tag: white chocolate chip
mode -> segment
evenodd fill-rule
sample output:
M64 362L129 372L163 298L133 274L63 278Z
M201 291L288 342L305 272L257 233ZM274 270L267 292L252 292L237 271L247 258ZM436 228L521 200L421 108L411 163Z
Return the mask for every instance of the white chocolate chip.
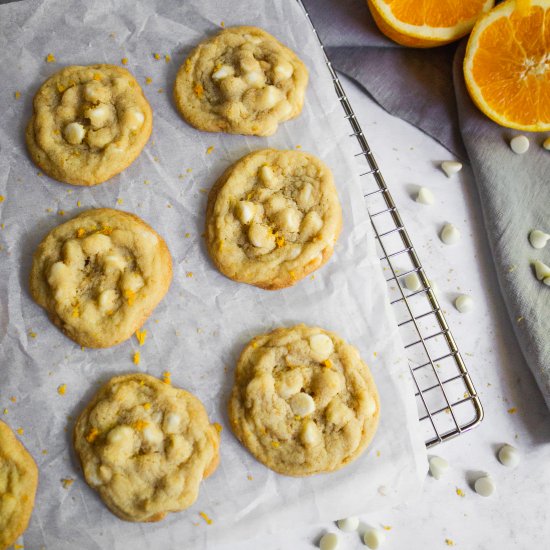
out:
M53 264L50 269L48 277L48 283L53 287L57 287L67 280L70 275L70 269L67 265L60 261Z
M520 460L520 456L518 450L514 447L508 444L504 444L500 449L498 453L498 457L500 462L507 467L515 467L519 464Z
M135 108L130 108L126 113L126 122L129 130L132 131L138 130L143 125L145 118L143 113L139 110Z
M317 445L321 439L321 435L320 431L318 427L312 419L308 419L302 424L301 435L301 440L304 445L311 446Z
M449 178L453 175L457 173L461 170L463 166L461 162L455 161L443 161L441 164L441 168Z
M427 205L431 205L435 202L435 198L431 190L425 187L420 187L416 198L416 202Z
M510 147L514 153L518 154L522 154L526 153L529 148L530 143L527 137L523 135L518 135L510 140Z
M82 143L86 133L84 127L79 123L75 122L71 122L65 126L63 133L65 140L69 143L73 145L77 145Z
M142 433L144 441L149 444L155 446L159 445L163 441L164 437L162 432L159 427L154 424L149 424L143 428Z
M315 211L309 211L303 219L300 230L301 237L306 241L317 235L323 226L323 221L320 215Z
M368 528L365 532L363 536L363 542L369 549L374 550L378 549L385 541L385 534L380 530L372 528Z
M299 231L301 220L301 216L299 211L294 208L286 208L276 213L274 220L277 225L281 230L291 232L295 232Z
M221 80L219 84L220 90L225 97L230 100L235 100L240 99L243 93L248 87L246 82L242 78L236 77L228 77L222 80ZM240 109L238 111L240 114Z
M108 95L108 90L97 81L91 81L87 83L84 89L84 96L85 100L93 103L97 103L102 100L105 101Z
M311 350L313 359L318 362L322 362L329 358L334 351L334 346L333 342L329 336L323 333L319 333L313 335L309 337L309 343Z
M292 396L289 401L292 410L294 414L303 417L307 416L311 414L315 411L315 403L313 399L309 394L303 392L299 392Z
M545 139L542 145L545 150L550 150L550 137L549 137Z
M256 206L253 202L247 201L239 201L236 206L236 213L237 217L242 224L246 225L250 223L254 218Z
M118 299L118 292L112 289L107 289L102 292L99 296L98 301L98 305L101 311L105 313L106 312L113 310Z
M144 281L142 277L138 273L132 272L125 272L122 277L121 284L123 290L132 292L136 292L140 290L144 285Z
M411 291L415 291L419 290L422 286L422 284L418 275L416 272L414 272L407 274L404 278L404 283L406 288Z
M477 479L474 484L474 489L479 495L484 497L488 497L492 495L495 489L495 484L490 476L484 476Z
M111 248L112 244L111 239L106 235L100 233L96 233L98 234L93 234L81 240L82 249L86 255L93 255L100 254L107 251Z
M278 80L285 80L291 77L294 71L294 69L291 63L284 61L280 61L273 69L273 71Z
M445 244L450 245L456 244L460 239L460 233L458 229L452 223L446 223L441 232L440 237L441 241Z
M223 65L212 74L212 78L216 80L220 80L225 78L229 76L233 76L234 74L234 69L232 66L228 65Z
M263 165L259 170L259 177L262 183L269 188L278 188L277 182L278 184L277 179L271 167L267 165Z
M103 261L106 269L109 269L123 271L127 266L126 260L119 254L109 254L104 256Z
M449 463L444 459L438 456L433 456L429 458L429 471L433 478L437 480L442 478L449 468Z
M337 521L337 525L339 529L345 532L352 532L356 531L359 525L359 519L355 516L343 519Z
M313 186L309 182L305 182L300 191L297 198L297 203L300 208L304 209L308 209L312 206L313 200Z
M255 58L249 50L239 61L239 64L242 71L246 73L257 71L261 72L260 70L261 68L260 63Z
M104 126L110 118L111 112L110 108L105 104L99 104L97 107L90 108L85 111L85 117L89 119L92 127L95 128L100 128Z
M270 228L265 225L253 222L250 226L248 233L249 239L253 246L260 248L266 248L272 250L275 246L275 241L274 236Z
M181 416L178 413L172 412L167 413L164 418L163 428L165 433L170 434L178 433L181 420Z
M303 377L301 372L297 369L284 373L276 384L276 389L278 394L284 399L289 399L293 395L299 392L303 384Z
M537 259L534 263L535 270L537 279L540 281L542 281L549 277L550 277L550 267L538 260Z
M474 300L468 295L463 294L458 296L455 300L454 304L456 309L461 313L465 313L471 311L474 307Z
M271 196L267 202L267 210L269 215L273 215L287 206L287 201L283 194L276 193Z
M245 34L244 37L247 41L253 44L258 44L262 42L262 38L261 37L248 34Z
M117 449L118 453L127 455L131 453L133 447L135 434L134 430L130 426L122 425L114 428L110 431L107 437L108 443Z
M282 93L276 86L269 85L264 88L261 92L260 96L258 99L258 109L263 110L269 109L276 105L282 98Z
M541 249L545 247L547 242L550 238L550 234L544 232L536 229L535 229L530 232L529 236L529 240L532 247L536 249Z
M264 85L265 81L265 74L258 70L254 70L256 71L246 72L243 77L246 84L253 88L260 88Z
M325 533L320 540L319 546L320 550L336 550L339 545L339 541L338 536L334 533Z

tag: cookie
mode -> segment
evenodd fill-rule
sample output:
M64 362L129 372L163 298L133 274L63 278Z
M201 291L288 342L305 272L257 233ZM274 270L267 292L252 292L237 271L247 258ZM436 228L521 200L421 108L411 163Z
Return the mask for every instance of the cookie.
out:
M342 226L342 213L331 171L325 164L312 155L303 152L267 149L254 152L242 158L222 175L209 194L206 218L206 240L208 249L214 263L222 273L233 280L272 290L292 285L325 263L331 256Z
M151 522L161 520L167 513L184 510L194 503L198 495L200 482L215 470L218 463L219 433L210 422L202 403L192 394L145 374L130 374L113 378L103 386L80 415L74 428L74 446L81 463L86 482L97 491L110 510L122 519L135 522Z
M34 255L30 279L31 294L37 303L47 310L52 321L71 339L83 346L97 348L111 347L127 339L142 325L166 293L170 285L172 277L172 260L165 242L152 228L135 215L112 209L91 209L53 229L39 245Z
M190 54L178 71L174 87L174 95L176 106L185 120L194 127L204 131L267 136L276 132L279 123L294 118L301 112L308 80L308 71L296 54L262 29L248 26L240 26L223 30L215 36L199 44Z
M279 328L268 334L257 336L246 347L239 358L235 373L235 381L229 403L230 424L236 436L260 462L276 472L293 476L304 476L337 470L359 457L374 436L378 423L380 408L377 390L367 365L362 361L357 350L332 332L302 324L289 328Z
M149 138L152 130L152 111L138 83L129 71L120 67L109 65L92 65L88 66L69 66L56 73L43 83L36 94L33 102L34 110L26 131L27 148L32 159L38 167L54 179L75 185L91 186L104 182L128 167L139 155Z
M7 550L27 528L33 509L38 480L38 469L32 457L15 436L13 432L4 422L0 421L0 550Z

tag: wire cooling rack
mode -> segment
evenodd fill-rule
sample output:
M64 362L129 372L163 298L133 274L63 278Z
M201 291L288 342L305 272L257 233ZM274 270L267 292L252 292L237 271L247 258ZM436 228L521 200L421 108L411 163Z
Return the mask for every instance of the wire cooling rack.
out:
M301 0L297 0L304 11L319 42L339 100L353 131L350 136L360 148L355 154L365 167L365 171L360 174L367 208L374 230L381 261L390 293L390 302L393 306L409 362L410 369L416 390L415 394L420 423L425 433L426 446L430 447L455 437L477 426L483 420L483 408L465 364L436 297L434 290L423 268L399 213L354 112L306 9ZM403 281L405 276L416 272L423 288L413 292L407 290Z

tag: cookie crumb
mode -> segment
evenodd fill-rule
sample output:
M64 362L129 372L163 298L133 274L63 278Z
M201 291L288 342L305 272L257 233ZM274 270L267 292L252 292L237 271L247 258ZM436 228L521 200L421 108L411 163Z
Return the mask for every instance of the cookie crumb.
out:
M47 455L48 453L49 452L45 449L44 449L41 451L42 455Z
M3 409L3 414L6 415L8 414L8 409L6 408Z
M37 333L36 333L32 331L31 331L28 333L30 337L34 339L35 338L37 337Z
M123 200L122 198L118 198L117 200L117 204L121 205L123 204Z
M77 201L76 205L78 206L76 207L81 207L81 201L79 201L81 200Z
M148 85L152 83L152 78L150 77L145 77L145 83Z
M20 99L21 96L21 92L19 91L15 91L14 94L14 96L16 100Z
M0 203L4 202L5 198L3 195L0 195Z
M17 399L15 396L11 396L13 397L10 397L10 401L13 403L16 403Z
M510 414L515 414L517 412L517 408L515 407L513 407L509 409L506 411Z
M65 215L65 211L63 210L59 210L58 213L59 216L63 216Z
M220 25L222 28L225 28L225 23L226 22L222 21L221 20Z
M186 273L186 277L188 278L192 278L193 276L193 272L189 272L191 271L187 272Z
M214 146L209 146L206 151L206 154L211 154L213 152L214 148Z
M45 60L47 63L51 63L56 61L56 59L53 53L49 53L46 57Z
M298 144L298 145L295 146L296 149L301 149L302 147L302 146Z
M217 422L214 422L213 425L218 433L220 434L222 432L223 428L223 426Z
M190 238L191 235L188 231L186 234L185 232L184 238Z
M448 546L454 546L454 541L451 539L446 538L445 540L445 544Z
M456 494L461 497L465 497L465 494L462 489L461 489L457 487L456 490Z
M153 53L153 56L155 60L159 60L160 58L160 54L158 53Z
M382 525L382 528L387 531L389 531L393 528L391 526L387 525Z
M214 522L213 521L205 512L199 512L199 514L209 526L210 525Z
M164 371L162 375L162 381L166 384L170 385L171 383L171 375L170 371Z
M16 430L19 435L24 435L24 429L21 427Z
M249 474L247 476L248 481L249 480L253 480L253 476Z
M62 484L64 489L69 489L72 484L73 484L75 480L71 478L65 478L60 480Z
M163 88L160 88L156 91L160 94L164 92Z
M171 61L171 56L168 54L166 54L165 57L165 62L168 63Z
M125 57L121 59L121 63L124 65L127 65L128 63L128 59Z
M139 365L140 361L140 353L141 352L137 351L133 354L133 362L135 365Z
M67 386L66 384L60 384L57 389L57 393L60 395L64 395L66 394L66 390Z
M141 330L137 329L135 333L136 338L140 346L143 346L147 337L147 331L145 330Z
M189 173L193 172L192 171L192 168L187 168L186 172Z

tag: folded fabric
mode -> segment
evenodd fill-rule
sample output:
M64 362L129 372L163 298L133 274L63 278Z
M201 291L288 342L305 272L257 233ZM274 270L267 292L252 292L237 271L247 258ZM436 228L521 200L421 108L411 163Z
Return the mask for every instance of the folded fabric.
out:
M483 115L472 103L465 88L462 70L466 39L459 44L425 50L400 47L380 33L371 16L365 0L303 0L334 68L354 79L386 110L423 130L458 157L470 163L480 197L486 229L503 298L522 351L550 409L550 288L535 279L532 262L537 259L550 265L550 245L541 250L534 250L529 243L527 234L536 227L550 233L550 153L539 146L547 135L530 133L531 149L524 155L515 155L508 146L510 138L519 133L499 126Z

